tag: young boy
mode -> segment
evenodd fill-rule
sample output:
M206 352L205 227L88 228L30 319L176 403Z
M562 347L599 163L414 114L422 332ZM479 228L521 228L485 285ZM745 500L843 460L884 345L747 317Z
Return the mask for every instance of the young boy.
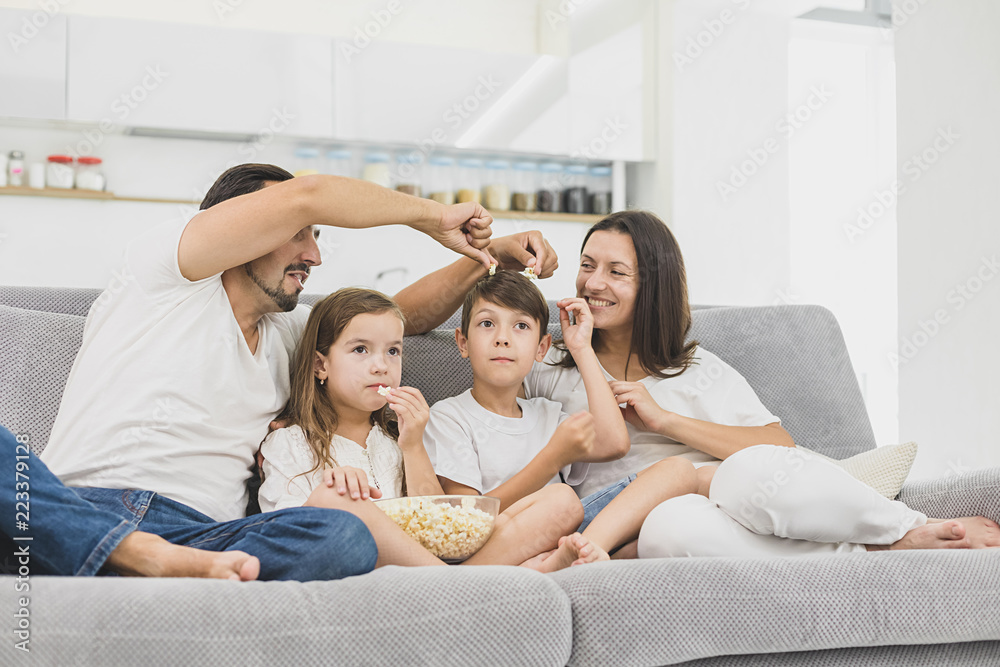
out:
M593 319L585 300L576 297L558 302L564 341L582 374L590 411L567 416L559 403L544 398L520 399L521 387L534 362L543 360L552 340L547 333L548 309L544 297L528 278L513 271L500 271L479 281L466 296L456 342L463 357L471 360L474 386L463 394L437 402L432 408L423 439L443 489L448 494L486 495L500 497L502 509L552 483L580 484L585 477L591 461L615 460L626 453L630 445L624 419L591 345ZM636 539L645 516L663 500L698 490L693 465L681 459L666 459L646 469L601 511L583 532L584 542L594 547L602 561L612 551ZM568 550L558 549L550 554L552 570L567 566Z

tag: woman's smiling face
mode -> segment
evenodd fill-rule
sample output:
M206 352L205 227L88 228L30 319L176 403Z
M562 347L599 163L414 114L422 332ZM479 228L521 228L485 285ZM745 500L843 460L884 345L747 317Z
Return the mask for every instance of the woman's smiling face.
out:
M639 275L634 245L629 235L621 232L600 230L591 234L581 254L579 271L576 282L577 296L586 300L594 317L594 328L604 330L618 329L632 326L639 285Z

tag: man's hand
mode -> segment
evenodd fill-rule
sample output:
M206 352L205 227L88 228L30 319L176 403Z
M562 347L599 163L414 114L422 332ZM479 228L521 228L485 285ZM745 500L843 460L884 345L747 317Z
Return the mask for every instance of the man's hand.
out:
M558 258L555 251L539 231L535 230L528 231L493 239L489 245L488 250L496 260L500 269L520 271L530 266L537 277L542 278L550 277L558 266Z
M447 248L471 258L487 268L495 262L487 248L490 244L492 217L488 211L476 202L465 202L444 207L441 219L435 224L418 228Z

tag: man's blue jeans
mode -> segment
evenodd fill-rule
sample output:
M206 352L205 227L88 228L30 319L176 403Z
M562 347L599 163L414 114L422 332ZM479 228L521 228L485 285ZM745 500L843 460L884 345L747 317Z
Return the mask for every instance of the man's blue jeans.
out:
M126 536L136 529L155 534L172 543L212 551L239 550L260 558L260 580L329 580L370 572L375 566L377 551L372 535L357 517L339 510L305 507L260 514L228 522L217 522L191 508L150 491L66 487L26 445L19 444L10 432L0 427L0 534L4 558L15 553L30 564L30 574L96 575L111 553Z

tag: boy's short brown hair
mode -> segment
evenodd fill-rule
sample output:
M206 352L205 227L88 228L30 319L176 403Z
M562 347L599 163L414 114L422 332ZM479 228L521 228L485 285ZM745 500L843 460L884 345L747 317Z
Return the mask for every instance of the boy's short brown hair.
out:
M473 308L480 299L526 315L535 320L539 327L539 339L546 334L549 320L549 310L547 302L532 280L515 271L498 270L494 276L488 275L477 282L467 294L463 304L461 327L462 335L467 337Z

